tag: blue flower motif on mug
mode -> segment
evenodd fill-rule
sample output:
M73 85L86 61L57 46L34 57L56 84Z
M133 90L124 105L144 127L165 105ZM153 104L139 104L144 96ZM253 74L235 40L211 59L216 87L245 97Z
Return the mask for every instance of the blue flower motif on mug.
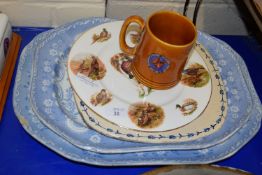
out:
M170 63L168 59L165 57L159 54L151 54L148 58L148 65L150 69L156 73L162 73L166 71L169 67Z

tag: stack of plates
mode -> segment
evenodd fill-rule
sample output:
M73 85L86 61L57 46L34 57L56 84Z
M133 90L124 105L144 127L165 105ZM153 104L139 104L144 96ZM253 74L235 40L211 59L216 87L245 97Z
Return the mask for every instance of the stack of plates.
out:
M245 65L241 57L222 41L201 32L198 33L198 42L187 64L183 73L184 78L180 84L171 89L163 91L152 90L139 84L124 67L131 58L121 52L118 45L118 36L122 21L114 21L103 18L93 18L74 22L38 35L24 49L21 55L16 78L13 100L14 109L19 120L27 132L40 142L61 155L72 160L90 164L103 165L127 165L186 164L209 163L224 159L234 154L254 136L259 129L262 115L261 104L255 91ZM192 83L192 70L202 70L200 74L196 71L195 77L199 78ZM126 37L131 44L133 35L132 33ZM97 64L98 68L93 69L92 64ZM138 115L145 112L147 115Z

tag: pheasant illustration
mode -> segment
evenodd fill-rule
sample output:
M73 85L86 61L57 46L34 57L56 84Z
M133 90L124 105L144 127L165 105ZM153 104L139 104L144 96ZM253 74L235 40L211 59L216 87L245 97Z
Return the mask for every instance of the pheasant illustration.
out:
M92 39L93 39L92 45L93 44L96 42L102 42L107 40L111 38L111 34L104 28L103 28L99 35L95 34L94 34Z

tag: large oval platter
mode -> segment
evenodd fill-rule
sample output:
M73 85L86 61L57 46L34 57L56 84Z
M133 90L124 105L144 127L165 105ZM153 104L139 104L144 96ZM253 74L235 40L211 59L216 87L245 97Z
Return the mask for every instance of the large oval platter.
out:
M51 150L64 157L71 160L88 164L108 166L126 166L151 165L184 164L203 164L215 162L229 157L236 153L241 148L256 134L260 127L261 119L261 104L253 86L250 77L244 64L243 60L239 59L237 63L241 65L245 78L249 82L248 87L252 91L251 96L254 103L254 110L252 110L250 119L233 135L223 143L209 148L201 149L180 150L162 151L149 151L138 153L104 154L84 150L74 146L64 139L53 132L41 122L35 113L30 102L30 84L33 73L32 68L32 63L34 59L33 53L38 41L47 37L48 32L45 32L36 37L30 44L26 46L21 55L18 66L13 95L13 102L15 113L24 129L34 138ZM97 142L97 146L101 144L101 142Z

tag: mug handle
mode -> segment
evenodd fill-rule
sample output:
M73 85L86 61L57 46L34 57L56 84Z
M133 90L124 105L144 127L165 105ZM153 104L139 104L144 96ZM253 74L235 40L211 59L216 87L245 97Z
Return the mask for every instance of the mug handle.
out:
M126 19L123 24L120 32L119 39L120 47L122 51L130 55L134 55L135 53L135 47L131 47L127 45L125 38L126 34L126 31L128 27L130 24L130 23L134 22L138 24L140 27L142 31L145 25L145 22L143 18L139 16L133 15L135 16L131 16Z

